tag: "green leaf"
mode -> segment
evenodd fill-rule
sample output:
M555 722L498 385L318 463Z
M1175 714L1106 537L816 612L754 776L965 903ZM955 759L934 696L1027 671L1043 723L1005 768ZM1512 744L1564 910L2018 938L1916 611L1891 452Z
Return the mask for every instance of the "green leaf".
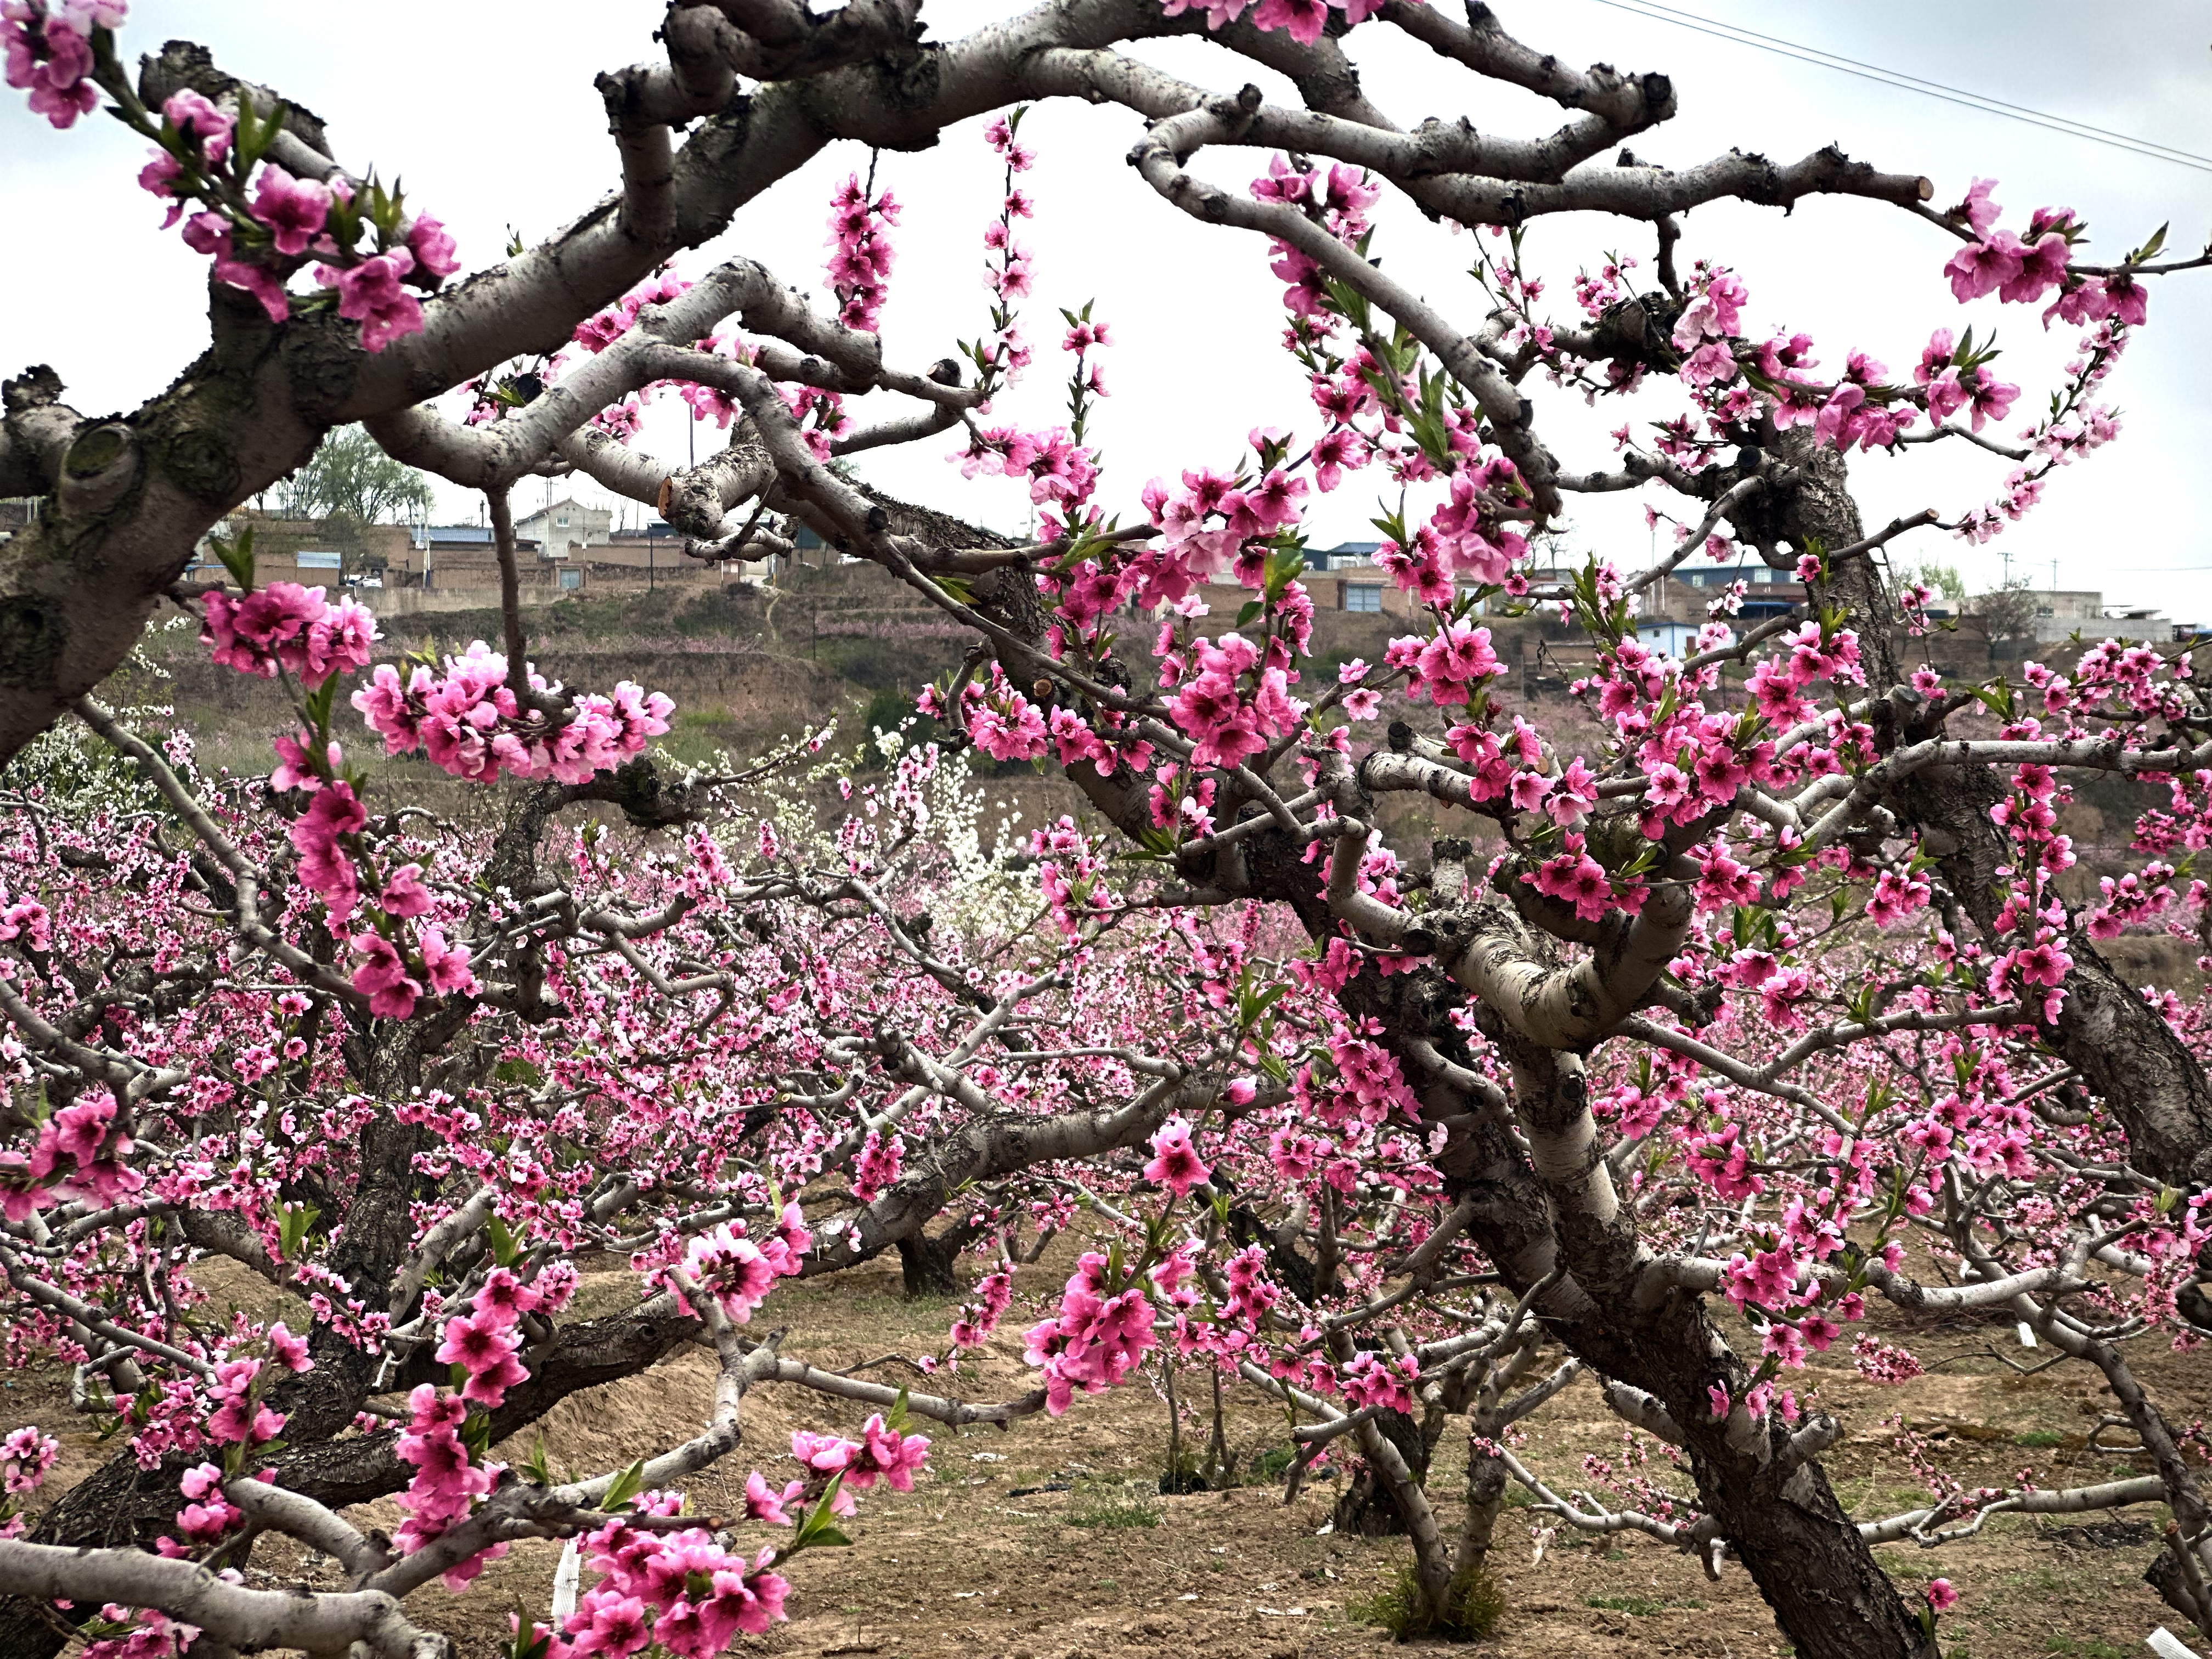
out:
M851 1540L831 1520L831 1508L842 1486L843 1476L842 1471L830 1480L819 1499L798 1528L791 1547L791 1552L819 1546L848 1546Z
M2001 718L2008 721L2013 718L2014 702L2010 684L2004 681L1997 681L1981 687L1971 688L1971 695Z
M547 1459L547 1443L544 1431L539 1429L532 1454L520 1467L536 1485L550 1487L555 1484Z
M642 1486L644 1464L641 1459L635 1462L617 1475L599 1505L603 1511L611 1513L623 1510Z
M249 106L241 106L234 141L238 176L242 179L269 149L287 117L288 106L280 100L273 106L266 117L256 117Z
M523 1059L508 1059L498 1062L492 1070L495 1080L505 1084L530 1087L538 1086L543 1081L543 1073L532 1062Z
M512 1267L522 1255L521 1248L501 1218L495 1214L489 1218L487 1228L495 1263L501 1267Z
M297 1261L301 1246L320 1213L316 1206L302 1202L286 1206L280 1213L279 1226L281 1258L287 1262Z
M1158 858L1172 856L1178 844L1176 836L1170 831L1148 824L1139 825L1134 833L1146 854Z
M254 589L253 531L250 526L234 540L211 536L209 539L210 548L243 591L252 592Z
M488 1455L491 1435L491 1419L486 1413L472 1410L465 1419L459 1432L459 1437L471 1454L472 1462L481 1464Z
M334 675L306 694L304 700L305 710L309 721L321 738L327 740L335 697L339 682L338 678Z

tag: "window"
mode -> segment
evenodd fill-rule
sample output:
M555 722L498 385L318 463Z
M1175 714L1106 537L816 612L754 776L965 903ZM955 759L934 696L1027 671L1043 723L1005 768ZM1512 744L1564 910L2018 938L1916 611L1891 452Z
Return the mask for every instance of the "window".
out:
M295 554L295 568L301 569L317 569L337 570L342 568L342 556L336 551L301 550Z
M584 573L577 568L564 568L559 572L559 586L563 590L578 590L582 586Z
M569 527L571 521L569 516L564 514L556 517L554 521L556 527L561 528Z
M1363 612L1380 612L1382 609L1382 587L1378 584L1359 583L1346 583L1344 589L1344 609L1348 611Z
M2036 614L2038 617L2051 617L2054 614L2054 609L2050 606L2041 606L2037 608Z

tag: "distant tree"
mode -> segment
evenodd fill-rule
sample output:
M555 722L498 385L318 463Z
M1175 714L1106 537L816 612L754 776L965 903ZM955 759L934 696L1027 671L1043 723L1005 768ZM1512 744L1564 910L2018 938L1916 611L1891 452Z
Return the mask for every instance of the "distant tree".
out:
M1916 580L1929 587L1956 605L1963 605L1969 596L1966 585L1956 565L1931 559L1923 559L1905 578L1908 580Z
M2033 636L2036 609L2034 596L2025 581L2017 580L2006 582L1999 590L1982 596L1975 602L1974 614L1979 618L1987 635L1993 642L2025 639Z
M397 522L411 514L428 513L434 504L434 492L425 474L386 453L357 423L330 432L311 459L279 487L277 497L282 511L291 517L343 520L356 526L382 522Z

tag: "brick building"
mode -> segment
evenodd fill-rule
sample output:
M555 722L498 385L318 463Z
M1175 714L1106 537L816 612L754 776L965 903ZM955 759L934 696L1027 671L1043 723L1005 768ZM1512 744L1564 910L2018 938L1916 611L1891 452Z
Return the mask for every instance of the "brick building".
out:
M233 540L252 531L257 585L279 581L334 589L343 586L380 586L404 570L410 540L410 528L396 525L361 525L347 520L294 519L242 507L216 526L213 533ZM204 539L185 575L194 581L217 581L228 579L209 542Z

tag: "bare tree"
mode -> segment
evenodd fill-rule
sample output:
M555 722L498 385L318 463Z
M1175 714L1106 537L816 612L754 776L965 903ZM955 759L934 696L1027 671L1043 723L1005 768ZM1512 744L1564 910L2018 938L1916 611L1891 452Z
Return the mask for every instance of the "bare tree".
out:
M2024 580L2016 580L1972 600L1971 612L1992 642L2012 642L2034 639L2038 609L2036 594Z

